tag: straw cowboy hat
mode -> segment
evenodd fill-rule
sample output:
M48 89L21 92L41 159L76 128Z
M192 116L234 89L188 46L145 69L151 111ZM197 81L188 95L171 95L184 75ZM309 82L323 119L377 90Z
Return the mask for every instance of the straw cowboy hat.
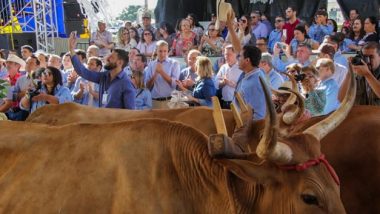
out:
M286 81L281 84L281 86L277 89L273 89L272 87L271 91L276 95L283 94L288 94L292 93L288 90L293 88L292 86L292 82L290 81Z
M7 60L5 61L10 62L14 62L20 65L22 66L20 67L25 67L25 63L26 65L25 61L16 55L12 54L9 54Z
M226 3L225 0L216 0L216 8L217 18L215 28L218 29L219 29L219 22L222 21L227 21L227 15L233 13L233 9L230 3Z

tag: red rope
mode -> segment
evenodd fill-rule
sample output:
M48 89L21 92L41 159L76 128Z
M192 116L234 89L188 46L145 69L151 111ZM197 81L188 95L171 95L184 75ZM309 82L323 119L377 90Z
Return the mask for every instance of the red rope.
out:
M325 158L325 154L322 154L316 159L309 160L304 163L292 165L285 165L279 166L280 169L289 170L303 171L313 166L317 165L322 162L325 166L332 177L337 184L338 185L340 185L339 177L337 175L334 169L333 168Z

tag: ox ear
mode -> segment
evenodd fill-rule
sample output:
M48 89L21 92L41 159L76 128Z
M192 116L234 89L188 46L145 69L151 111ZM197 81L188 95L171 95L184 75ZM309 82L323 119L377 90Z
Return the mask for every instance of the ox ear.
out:
M250 161L245 160L233 159L223 159L218 161L231 172L243 180L250 182L262 184L264 185L273 183L278 182L279 178L278 170L276 168L270 167L265 166L267 165L260 164L256 164Z

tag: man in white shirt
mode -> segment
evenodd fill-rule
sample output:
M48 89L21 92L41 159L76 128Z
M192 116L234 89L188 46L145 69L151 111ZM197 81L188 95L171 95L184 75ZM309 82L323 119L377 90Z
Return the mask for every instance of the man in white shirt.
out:
M229 109L230 105L233 100L237 81L238 81L239 77L243 71L239 69L239 67L237 59L237 55L232 45L226 45L224 53L224 57L226 62L220 69L215 79L215 84L216 88L222 89L222 108Z
M112 38L112 33L111 33L108 31L106 31L106 23L103 21L99 21L98 24L98 30L95 32L91 34L90 45L95 45L99 47L99 55L100 57L104 57L111 53L111 50L114 46Z

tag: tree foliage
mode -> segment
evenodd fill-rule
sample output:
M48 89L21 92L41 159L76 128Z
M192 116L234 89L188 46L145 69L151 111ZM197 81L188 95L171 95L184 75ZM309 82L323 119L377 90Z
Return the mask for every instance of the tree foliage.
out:
M125 21L132 21L132 22L136 20L137 18L137 11L143 6L139 5L132 5L126 8L121 12L117 18L117 19Z

